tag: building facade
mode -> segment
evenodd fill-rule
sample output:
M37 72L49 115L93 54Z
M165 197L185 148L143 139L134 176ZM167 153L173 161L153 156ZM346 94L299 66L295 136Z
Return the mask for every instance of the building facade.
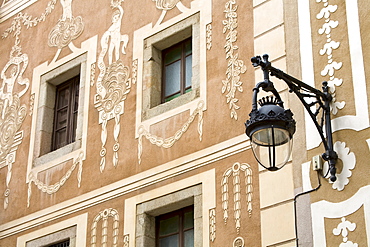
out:
M366 30L370 25L367 16L370 6L367 0L121 0L1 0L0 5L0 192L0 246L8 247L15 246L121 246L125 247L154 246L367 246L370 242L370 186L368 161L370 146L368 83L370 68L369 36ZM332 97L331 108L334 148L338 155L336 182L330 182L326 175L327 164L323 163L323 170L314 171L312 158L323 153L324 148L316 129L301 103L283 81L270 77L286 105L293 111L297 126L291 158L284 168L275 172L267 172L255 160L244 126L252 106L252 92L255 85L263 79L262 71L253 67L249 58L269 53L272 65L319 89L322 81L328 81Z

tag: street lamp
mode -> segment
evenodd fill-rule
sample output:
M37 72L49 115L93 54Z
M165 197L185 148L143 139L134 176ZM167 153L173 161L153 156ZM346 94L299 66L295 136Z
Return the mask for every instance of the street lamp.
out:
M319 133L325 148L325 153L322 154L323 159L329 162L330 181L336 181L336 169L335 165L338 157L333 148L332 132L330 114L330 104L332 97L328 91L328 87L327 82L323 82L323 91L318 90L272 66L268 59L268 55L263 55L263 60L260 56L254 57L251 60L254 67L260 66L264 74L264 80L256 85L253 90L252 109L249 120L245 123L246 129L246 133L250 138L254 156L260 165L271 171L275 171L280 169L288 162L292 148L292 138L296 128L296 123L293 117L293 113L288 109L284 110L284 104L279 94L270 80L269 75L273 76L284 81L288 86L291 92L295 93L305 107L313 121ZM270 92L274 95L264 97L257 101L257 96L261 88L266 92ZM322 112L320 123L316 120L321 110ZM314 112L311 108L316 106ZM324 126L326 135L324 133Z

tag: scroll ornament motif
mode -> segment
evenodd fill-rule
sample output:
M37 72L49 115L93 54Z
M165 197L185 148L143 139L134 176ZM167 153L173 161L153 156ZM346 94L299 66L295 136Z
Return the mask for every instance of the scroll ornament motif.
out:
M214 241L216 237L216 212L215 208L209 210L209 222L210 226L209 230L210 234L210 241L214 242Z
M139 165L141 162L141 156L143 151L142 142L143 137L150 141L150 143L159 147L168 148L172 147L182 136L188 129L190 125L194 120L197 114L198 116L198 128L199 138L202 142L203 117L204 105L204 101L199 101L197 108L196 108L182 127L182 128L176 131L175 135L167 138L163 138L152 134L148 131L142 126L139 127L138 132L139 135L138 140L138 157Z
M119 215L117 210L115 209L110 208L102 211L98 213L95 217L92 224L91 231L91 247L96 247L97 245L97 226L100 220L101 222L102 220L102 230L101 245L98 246L107 247L108 237L108 219L109 217L113 218L113 242L112 247L117 247L118 245L119 220Z
M241 184L240 171L244 172L245 176L246 195L247 205L247 210L250 218L252 213L252 198L253 194L252 175L252 170L249 164L236 162L233 166L225 171L221 182L222 200L223 216L225 224L226 224L229 217L228 213L229 197L229 188L228 190L229 177L232 176L233 178L233 188L234 210L234 218L236 226L237 231L238 235L240 230L241 225L240 221L241 215Z
M339 6L335 5L329 5L328 0L319 0L315 2L323 2L324 6L316 16L317 20L325 19L325 22L322 26L317 32L321 35L326 35L326 42L323 47L319 52L321 56L327 55L327 64L321 72L321 76L325 77L329 76L328 84L329 86L330 92L333 96L333 99L331 103L331 111L334 115L337 114L338 110L343 109L345 105L345 101L340 102L336 101L335 94L336 86L341 86L344 80L335 77L335 72L342 67L342 62L336 62L333 58L333 51L337 50L340 46L340 42L333 40L331 34L332 29L337 28L339 24L339 22L331 19L332 13L336 12Z
M229 0L226 4L224 9L226 20L223 20L223 26L224 24L223 33L225 33L228 31L226 38L226 43L224 47L226 54L226 60L228 60L228 67L226 73L226 79L222 81L222 94L226 93L226 103L228 104L231 111L231 118L237 120L238 116L236 111L240 108L237 104L238 100L235 96L236 91L243 92L242 82L240 80L240 74L245 73L247 68L243 61L239 59L238 47L235 43L237 39L237 9L236 0Z
M36 184L35 185L41 192L46 193L50 195L56 193L65 183L69 178L76 167L78 167L77 178L78 183L78 187L80 188L82 177L83 160L85 159L84 154L82 151L75 160L74 158L73 164L70 168L61 178L58 182L52 185L48 185L38 179L37 179L36 175L32 172L30 172L28 176L29 180L28 185L28 200L27 207L31 206L30 205L30 201L32 193L32 183Z
M349 176L350 178L352 174L351 170L355 168L356 164L356 158L354 153L349 151L351 150L347 146L346 148L346 143L338 141L334 143L334 150L337 152L338 156L338 160L339 158L342 162L343 166L341 173L337 174L336 173L337 180L332 184L332 188L338 190L338 191L342 191L347 184L348 186L349 180ZM326 161L325 165L328 166Z
M120 117L124 112L124 101L131 88L131 80L129 77L129 68L123 65L123 63L120 59L120 53L121 43L123 43L121 53L126 54L125 50L128 42L128 35L121 35L121 23L124 11L120 5L123 0L111 0L111 6L114 10L112 17L112 24L109 28L103 35L101 41L101 47L102 49L98 58L98 67L100 71L98 76L96 85L97 93L94 102L95 106L99 112L99 123L102 124L102 131L101 135L102 147L100 153L101 158L100 167L100 172L104 171L106 163L106 155L107 151L105 147L108 135L107 124L109 120L114 119L115 123L113 134L115 142L113 149L113 164L115 168L118 163L118 151L120 146L118 140L120 132ZM108 52L108 66L107 68L104 59Z
M336 228L333 229L333 234L337 236L341 234L343 238L343 242L338 246L341 247L358 247L358 244L351 241L348 241L348 233L349 231L353 232L356 228L356 224L349 221L344 218L346 217L342 217L341 221Z

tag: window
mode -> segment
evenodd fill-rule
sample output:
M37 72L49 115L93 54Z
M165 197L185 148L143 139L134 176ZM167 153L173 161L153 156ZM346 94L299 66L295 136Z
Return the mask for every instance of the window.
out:
M52 150L55 150L66 145L75 141L76 134L78 107L79 89L79 85L80 75L72 78L61 84L56 87L55 107L54 118L54 124L52 142Z
M66 240L64 240L60 242L46 246L47 247L69 247L70 245L70 240L68 239Z
M141 120L148 120L179 107L193 102L196 108L197 103L195 99L199 99L201 93L200 90L200 27L199 28L200 19L199 12L186 18L148 37L143 40L143 52L142 57L143 61L142 68L142 92L139 96L139 101L137 105L140 109L141 113Z
M26 241L25 245L21 246L32 247L75 247L77 246L76 242L77 226L75 225L76 226L67 227L67 228L56 231L37 238ZM42 231L46 233L46 230ZM31 234L35 236L37 235L35 234Z
M192 79L192 43L191 38L183 41L169 48L165 49L162 53L163 64L162 77L162 103L167 102L179 96L191 91Z
M198 184L175 192L156 197L136 205L136 223L134 231L136 246L155 247L175 247L202 246L203 237L202 224L202 185ZM199 229L196 231L193 229Z
M162 215L156 217L156 235L157 247L194 247L194 207L190 206L173 212Z

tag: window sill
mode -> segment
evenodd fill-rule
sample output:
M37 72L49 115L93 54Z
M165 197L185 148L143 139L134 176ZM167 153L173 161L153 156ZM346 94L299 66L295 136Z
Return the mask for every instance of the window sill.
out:
M81 148L81 141L79 140L76 141L60 148L56 150L50 152L39 157L34 159L33 167L36 167L44 165L48 163L56 160L73 152Z
M169 111L174 109L182 105L184 105L194 100L199 97L200 91L199 93L199 88L195 88L195 89L172 100L143 111L142 118L143 120L147 120L151 118L155 117Z

